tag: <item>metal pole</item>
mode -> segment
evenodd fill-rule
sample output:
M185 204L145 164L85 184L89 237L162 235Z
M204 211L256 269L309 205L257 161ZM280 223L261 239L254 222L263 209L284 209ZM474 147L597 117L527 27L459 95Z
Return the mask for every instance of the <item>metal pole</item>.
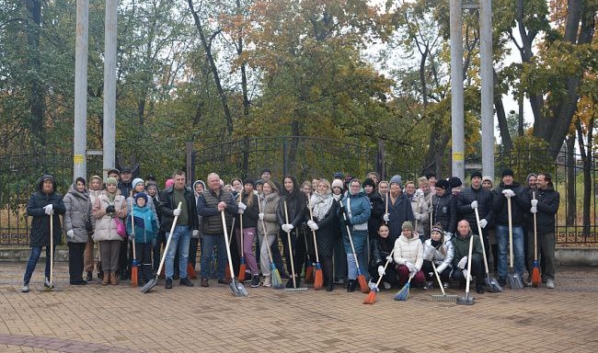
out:
M106 0L105 19L105 47L104 70L104 100L103 109L104 113L103 136L103 172L105 178L108 169L115 167L115 126L116 104L116 60L117 38L117 10L118 0Z
M79 177L86 178L86 151L87 129L87 81L88 49L88 19L89 5L88 0L77 0L76 37L75 69L74 98L74 127L73 170L73 180Z
M480 42L481 78L481 107L482 149L482 164L483 174L494 178L494 122L493 99L494 94L493 89L493 58L492 25L492 11L491 0L480 0L480 34L481 38Z
M452 95L451 108L452 122L451 126L452 132L452 176L456 176L463 180L464 178L464 124L463 75L463 53L462 30L462 0L450 0L450 41L451 47L450 51L451 57L451 88Z

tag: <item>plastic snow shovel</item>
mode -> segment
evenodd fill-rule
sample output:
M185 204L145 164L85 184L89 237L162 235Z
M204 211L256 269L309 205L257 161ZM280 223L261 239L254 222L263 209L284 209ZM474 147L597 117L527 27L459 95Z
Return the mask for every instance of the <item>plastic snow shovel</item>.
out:
M523 289L524 287L522 279L520 275L516 272L514 268L513 237L512 214L511 198L507 198L508 212L509 244L510 242L509 255L510 261L509 268L509 272L507 276L507 280L511 289Z
M490 276L488 264L485 249L481 226L480 225L480 219L477 207L473 210L475 211L476 221L478 229L481 244L483 253L483 256L486 274L484 281L486 286L491 290L489 291L494 293L498 292L502 292L503 290L502 286L498 283L496 279Z
M470 235L469 248L467 261L467 265L466 286L465 295L457 298L456 303L460 305L472 305L475 303L474 298L470 296L471 269L472 254L474 238L473 234Z
M231 280L229 284L231 290L235 296L240 297L247 297L248 293L244 286L235 279L234 269L232 265L232 258L229 245L228 235L228 231L226 225L226 220L224 210L220 211L223 227L226 246L227 255L228 259L228 263L231 274Z
M178 216L175 216L173 221L169 235L165 246L163 255L158 269L154 278L147 282L140 290L140 291L144 293L148 293L152 288L156 286L160 274L164 265L166 256L170 245L174 229L178 220ZM182 202L179 202L177 209L181 209Z

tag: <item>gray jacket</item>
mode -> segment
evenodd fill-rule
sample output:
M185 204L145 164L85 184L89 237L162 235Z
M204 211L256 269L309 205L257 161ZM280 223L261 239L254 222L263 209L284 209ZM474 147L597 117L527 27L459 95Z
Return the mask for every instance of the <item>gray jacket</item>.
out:
M86 243L89 238L89 233L86 228L86 224L91 224L91 217L92 205L87 191L82 193L77 190L75 184L72 184L69 188L68 193L64 196L63 200L66 210L64 217L64 229L67 234L67 241L73 243ZM68 231L73 230L73 235L68 237Z

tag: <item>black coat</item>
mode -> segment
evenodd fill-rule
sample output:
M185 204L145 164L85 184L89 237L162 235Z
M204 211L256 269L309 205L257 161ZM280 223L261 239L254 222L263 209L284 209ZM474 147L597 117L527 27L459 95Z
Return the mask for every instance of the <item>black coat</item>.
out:
M445 232L455 233L457 226L457 209L456 198L451 194L447 190L443 196L441 197L434 195L433 200L433 224L440 223L442 226Z
M173 211L179 206L175 204L174 197L174 189L171 187L164 190L160 195L160 202L158 206L158 212L161 216L160 223L160 229L166 232L170 231L174 218ZM194 194L189 188L185 188L184 195L188 215L189 228L192 230L199 230L199 225L196 201Z
M525 217L524 214L529 212L531 206L528 194L525 191L519 184L515 182L510 185L505 185L501 182L497 188L493 190L493 208L496 215L495 220L496 225L508 226L508 207L507 198L501 193L506 189L511 189L515 194L515 196L511 198L512 216L512 226L524 226Z
M370 201L371 209L371 213L370 217L368 221L368 231L371 239L376 238L378 233L378 229L382 221L382 218L385 212L385 203L380 194L376 190L371 194L367 195Z
M457 216L458 220L464 219L468 221L471 228L477 232L477 224L474 209L470 207L473 201L478 201L478 211L480 220L485 219L489 223L493 222L494 212L492 208L492 192L481 187L477 189L470 187L461 190L460 196L457 200Z
M374 267L376 268L381 265L385 265L386 261L386 257L390 255L390 254L394 248L394 242L389 235L386 239L378 238L371 238L370 243L371 254L369 267Z
M50 240L49 236L50 228L50 216L45 214L44 207L52 203L54 212L53 217L53 227L54 245L60 244L62 239L62 229L59 215L63 215L66 210L62 195L54 191L48 195L42 191L43 181L48 176L45 176L38 180L37 191L30 198L27 203L27 215L33 217L31 224L30 245L32 247L50 246ZM56 190L56 184L54 180L54 190Z
M321 219L314 218L314 222L318 225L319 228L316 232L316 237L319 256L333 256L334 242L339 226L337 215L337 210L339 206L337 201L333 201L329 210L325 216Z
M536 197L538 201L537 208L537 230L539 235L553 233L555 232L556 222L556 215L559 207L560 199L560 194L551 186L544 190L538 189L536 193Z
M285 210L285 204L288 214L288 223L292 224L297 231L300 225L306 221L305 214L306 216L307 202L306 195L301 192L297 192L297 195L291 195L287 194L280 197L277 213L277 219L280 226L287 223L286 219Z

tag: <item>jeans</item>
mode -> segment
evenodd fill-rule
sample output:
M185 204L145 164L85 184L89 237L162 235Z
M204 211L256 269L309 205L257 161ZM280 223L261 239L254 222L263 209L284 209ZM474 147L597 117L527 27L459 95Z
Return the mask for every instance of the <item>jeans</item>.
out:
M499 278L506 278L508 266L507 263L507 258L509 238L509 230L508 226L500 225L496 225L496 237L498 245L498 272ZM516 273L523 278L523 272L525 269L524 246L524 241L523 228L520 226L513 226L512 233L513 231L513 244L510 245L513 247L514 265Z
M179 251L179 260L178 262L180 278L183 279L187 278L187 266L189 251L189 247L191 236L191 231L188 225L183 225L179 226L176 226L172 235L171 244L170 244L166 255L165 264L165 277L172 279L174 272L174 262L175 254Z
M38 261L41 255L42 247L32 247L30 257L27 263L26 270L24 277L24 284L29 284L32 275ZM46 258L45 277L48 278L50 277L50 251L49 246L46 246ZM55 246L54 249L55 251Z
M217 273L218 279L225 280L225 269L228 264L226 246L224 236L224 234L212 235L208 235L204 234L202 241L201 261L200 268L202 278L210 278L210 264L215 245L217 248L217 260L218 268Z

